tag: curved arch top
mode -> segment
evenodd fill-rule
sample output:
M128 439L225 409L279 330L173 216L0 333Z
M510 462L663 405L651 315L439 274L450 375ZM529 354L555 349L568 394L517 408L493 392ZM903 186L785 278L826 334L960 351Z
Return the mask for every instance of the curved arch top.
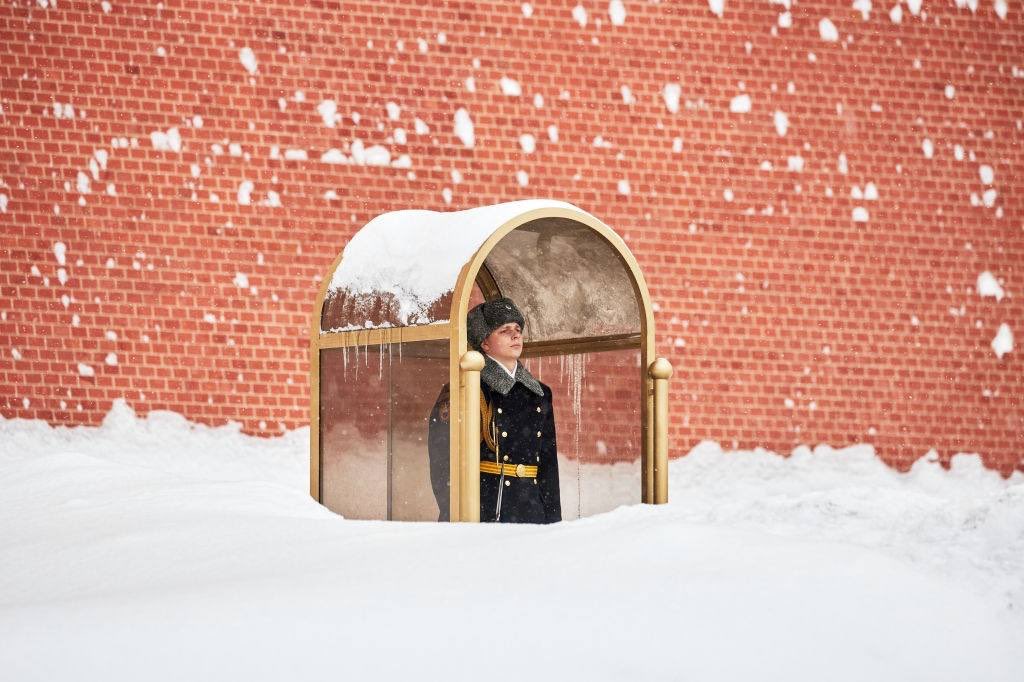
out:
M555 200L538 199L517 201L452 212L439 212L424 210L399 210L377 216L358 231L335 261L322 291L323 304L321 333L379 327L397 327L430 324L447 320L453 291L461 269L494 232L518 216L539 210L563 209L584 213L573 205Z
M567 202L539 199L523 200L453 212L406 210L386 213L368 222L350 241L321 287L320 334L370 328L416 326L464 319L474 284L481 283L486 297L502 293L513 296L522 306L548 311L549 317L530 320L535 338L565 338L596 335L582 321L604 320L606 329L613 333L641 333L650 326L651 311L645 282L633 256L617 234L592 215ZM577 322L568 322L549 305L531 305L531 297L560 301L576 312ZM624 305L626 297L636 304Z
M501 293L512 296L526 316L532 345L565 340L619 337L647 337L647 331L653 328L653 314L646 283L638 264L620 236L594 216L572 205L537 208L517 215L495 229L465 266L455 287L450 318L459 321L466 319L473 289L483 270ZM466 351L460 344L459 353Z

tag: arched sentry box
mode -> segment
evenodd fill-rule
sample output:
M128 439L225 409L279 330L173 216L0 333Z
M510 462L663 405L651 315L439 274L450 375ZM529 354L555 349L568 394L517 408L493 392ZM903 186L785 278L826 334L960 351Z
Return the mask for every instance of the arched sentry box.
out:
M465 322L468 309L480 302L507 295L517 303L526 320L523 362L539 380L553 387L563 519L577 518L630 503L667 501L667 381L672 371L666 360L653 358L655 343L651 302L642 273L622 239L600 220L569 203L547 200L525 200L449 213L405 209L376 217L355 234L322 283L311 315L311 496L349 519L436 520L444 503L452 520L475 521L479 514L479 356L468 347ZM444 385L453 386L448 427L450 449L447 476L435 496L426 449L431 408Z

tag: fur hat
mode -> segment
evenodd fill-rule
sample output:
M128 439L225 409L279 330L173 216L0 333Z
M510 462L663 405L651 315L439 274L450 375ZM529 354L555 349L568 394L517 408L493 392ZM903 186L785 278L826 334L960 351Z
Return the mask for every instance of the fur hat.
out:
M525 328L525 320L522 314L513 301L508 298L499 298L476 306L467 314L467 335L470 345L477 350L482 350L482 344L492 332L505 324L512 322L518 323L521 328Z

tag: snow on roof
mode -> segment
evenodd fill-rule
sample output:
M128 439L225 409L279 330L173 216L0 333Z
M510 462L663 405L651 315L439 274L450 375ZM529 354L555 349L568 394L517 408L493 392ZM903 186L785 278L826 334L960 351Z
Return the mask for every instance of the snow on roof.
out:
M426 210L401 210L378 215L357 232L344 249L343 256L328 288L327 297L342 290L351 295L393 295L398 305L398 317L401 324L414 324L423 319L429 306L454 289L460 270L492 233L509 220L528 211L544 208L582 210L569 203L547 199L516 201L452 212L438 212Z

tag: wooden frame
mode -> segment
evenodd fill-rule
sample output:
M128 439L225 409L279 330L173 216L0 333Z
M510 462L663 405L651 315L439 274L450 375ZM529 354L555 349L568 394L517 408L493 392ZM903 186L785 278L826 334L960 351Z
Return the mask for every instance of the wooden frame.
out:
M320 476L320 351L325 348L444 339L449 339L449 376L453 408L450 423L450 517L452 521L471 520L478 516L479 492L474 502L462 483L466 473L467 429L472 430L469 420L454 416L467 414L467 394L460 361L468 350L466 316L474 284L478 284L487 299L501 294L498 285L485 265L485 260L498 243L510 232L527 223L546 218L564 218L588 227L604 239L613 249L630 279L639 311L640 334L624 334L578 339L525 343L524 356L533 357L571 352L577 353L626 348L640 348L642 456L641 498L646 504L667 501L667 465L655 466L655 437L654 380L649 371L654 359L655 342L652 304L646 282L634 257L619 235L595 217L581 210L561 207L547 207L524 212L497 227L462 268L455 284L449 321L422 326L368 329L322 333L320 328L323 305L333 274L341 264L342 254L337 257L320 285L313 307L310 331L310 493L314 499L321 501ZM667 425L658 424L662 432ZM664 447L659 438L659 451Z
M522 357L538 357L571 353L584 353L636 348L639 344L642 337L640 334L619 334L612 335L589 337L567 340L558 340L524 343Z

